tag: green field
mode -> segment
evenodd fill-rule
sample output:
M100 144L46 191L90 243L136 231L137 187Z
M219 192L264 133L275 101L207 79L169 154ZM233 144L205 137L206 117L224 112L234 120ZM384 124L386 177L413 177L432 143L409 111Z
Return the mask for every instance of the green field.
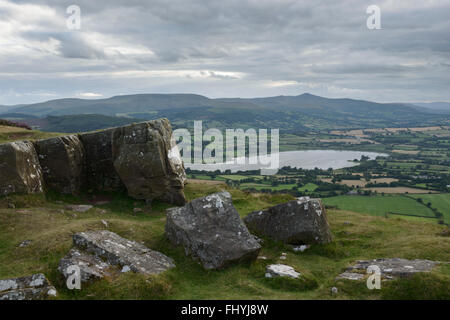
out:
M411 195L412 197L417 198L421 198L426 205L429 201L431 203L431 207L436 209L444 215L444 222L448 224L450 223L450 194L446 193L448 194L435 194L415 195Z
M347 195L343 196L339 196L322 199L326 205L337 207L338 209L380 216L385 216L386 212L391 212L419 216L434 217L434 214L432 210L414 200L400 195L370 196L350 196Z

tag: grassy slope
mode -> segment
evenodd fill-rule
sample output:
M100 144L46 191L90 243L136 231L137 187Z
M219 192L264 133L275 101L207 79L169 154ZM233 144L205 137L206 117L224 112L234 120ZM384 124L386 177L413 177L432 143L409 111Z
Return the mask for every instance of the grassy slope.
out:
M285 245L265 240L261 254L269 260L258 260L250 264L239 264L221 271L206 271L189 257L184 256L184 250L173 246L165 239L164 232L165 216L164 211L168 206L164 204L154 204L152 214L132 215L133 206L146 206L141 202L137 202L123 195L115 195L111 203L91 210L86 213L75 213L64 210L65 203L86 202L76 198L51 196L46 199L42 196L14 196L7 199L0 199L0 279L42 272L47 275L64 299L293 299L331 299L330 288L335 285L340 289L338 297L343 299L409 298L449 298L446 289L450 284L450 270L448 266L441 266L429 275L411 281L383 284L382 291L369 291L363 283L333 280L341 270L357 259L385 257L421 258L444 261L450 261L450 238L441 236L444 227L435 224L399 219L389 219L337 210L328 210L328 216L335 242L327 245L315 246L303 253L293 253ZM56 270L58 262L71 247L71 235L76 232L92 229L104 229L101 219L109 222L109 229L127 238L143 242L150 248L161 251L175 259L177 267L159 276L147 278L136 274L125 274L84 287L80 293L66 290L60 275ZM289 264L317 283L317 287L311 290L269 282L264 277L265 265L276 262ZM250 212L288 200L287 195L258 195L245 193L239 190L229 189L233 196L234 203L242 217ZM191 199L211 193L227 186L208 185L191 183L186 189L187 197ZM18 244L27 238L33 241L29 247L19 249ZM278 259L282 252L288 252L286 261ZM17 209L7 209L7 203L15 203ZM411 288L418 280L422 290ZM107 213L100 213L100 208L105 209Z
M54 133L44 132L33 130L29 130L22 128L6 126L0 126L0 143L2 143L20 140L41 139L62 135L58 133Z

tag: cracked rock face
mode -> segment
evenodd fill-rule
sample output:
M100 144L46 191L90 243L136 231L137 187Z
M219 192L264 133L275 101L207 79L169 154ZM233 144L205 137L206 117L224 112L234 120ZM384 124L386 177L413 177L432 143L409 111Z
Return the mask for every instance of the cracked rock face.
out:
M33 144L27 141L20 141L3 144L0 144L0 194L5 195L13 193L38 193L43 192L43 179L42 170L36 153Z
M232 263L248 260L256 259L261 248L259 244L249 232L232 203L231 195L227 192L220 192L196 199L182 207L168 209L165 229L166 235L171 242L176 245L181 245L185 248L186 254L190 254L200 261L205 269L221 269Z
M84 176L85 188L97 191L123 191L125 188L119 176L115 170L112 158L112 134L115 128L100 131L80 134L79 137L84 147L85 156L84 167Z
M112 275L109 271L111 265L105 262L97 256L84 252L76 248L72 248L69 252L64 258L60 260L58 269L66 279L73 273L68 271L68 268L74 265L80 267L80 274L82 282L90 282L90 281L99 279Z
M182 160L175 142L172 137L172 130L168 119L157 119L159 120L150 121L117 128L113 131L112 146L112 157L115 169L125 185L130 196L137 199L160 199L167 202L178 205L184 205L186 201L183 190L186 181L186 177Z
M41 300L46 299L50 297L55 297L57 294L56 289L52 286L51 286L46 278L43 274L36 274L24 277L0 280L0 300Z
M388 279L399 278L406 278L411 276L416 273L421 272L428 272L432 270L439 263L435 261L425 260L420 259L410 260L398 258L391 258L389 259L385 259L363 260L357 261L355 265L351 266L346 269L347 272L362 272L366 273L367 267L374 265L379 267L381 272L381 276Z
M36 141L34 144L42 170L46 187L64 194L78 194L82 185L82 176L84 157L84 149L82 144L77 135L71 135Z
M132 272L147 274L159 274L176 266L172 259L159 252L152 250L141 244L121 237L115 233L105 230L91 231L78 233L73 236L74 245L79 249L102 259L109 265L123 267L128 266Z
M300 273L295 271L293 267L287 265L281 264L271 264L273 265L268 265L266 268L266 278L281 277L288 277L296 279L300 277Z
M327 243L331 242L332 238L327 218L325 209L320 199L308 199L310 198L290 201L261 211L256 211L249 214L244 220L249 230L256 233L257 235L266 236L275 240L293 244L303 244L305 245Z

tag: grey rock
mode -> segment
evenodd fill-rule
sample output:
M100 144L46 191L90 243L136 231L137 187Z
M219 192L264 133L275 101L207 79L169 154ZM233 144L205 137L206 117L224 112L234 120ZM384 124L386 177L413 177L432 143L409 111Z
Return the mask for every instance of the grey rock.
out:
M112 134L116 128L112 128L100 131L80 134L79 137L83 144L85 153L84 174L83 180L85 183L84 188L88 190L101 191L121 191L125 190L125 187L116 171L114 167L112 156Z
M43 173L45 184L47 188L51 189L64 194L78 194L82 185L84 158L84 149L82 144L77 135L65 136L42 140L38 140L34 144Z
M305 200L294 200L263 210L250 213L244 220L249 230L261 236L266 236L278 241L293 244L318 244L331 242L332 238L328 223L325 209L320 199L309 199Z
M34 274L34 275L23 277L0 280L0 300L43 300L52 297L56 296L56 289L51 285L43 274Z
M67 278L72 274L68 272L68 268L72 266L78 266L80 269L81 282L85 282L91 282L89 281L100 279L111 275L110 268L111 270L111 265L105 262L97 256L84 252L76 248L72 248L66 256L60 260L58 270L62 273L65 278Z
M144 199L149 200L158 199L178 205L184 205L186 201L183 190L186 181L186 177L183 163L179 151L173 138L170 123L167 119L159 119L157 120L134 124L128 126L116 128L113 133L112 144L112 158L116 171L125 185L130 196L137 199Z
M281 264L271 264L273 265L268 265L266 268L266 272L265 277L267 278L280 277L289 277L295 279L299 278L301 274L300 273L295 271L293 267L287 265Z
M30 245L32 241L33 240L25 240L21 242L18 246L19 247L26 247Z
M413 260L409 260L400 258L391 258L387 259L361 260L356 262L356 264L347 268L346 271L349 272L366 272L367 268L372 265L375 265L379 267L381 272L382 277L389 278L406 278L411 276L416 273L421 272L430 272L433 268L439 264L439 262L427 260L417 259Z
M67 204L66 209L69 210L81 213L87 212L89 210L93 208L93 206L91 205L68 205Z
M103 259L107 263L114 266L118 266L122 267L127 266L134 272L146 274L158 274L175 267L173 260L160 252L154 251L139 243L123 238L112 232L105 230L91 231L78 233L73 236L73 241L75 246L80 249Z
M336 287L332 287L331 289L331 293L334 295L338 294L338 288Z
M39 193L43 192L43 188L44 182L41 167L36 152L32 143L25 141L20 141L3 144L0 144L0 195L6 195L14 193L23 193L27 194L32 193Z
M195 258L199 259L204 268L209 269L221 269L232 263L240 261L256 259L261 247L255 239L249 232L232 203L231 195L227 192L220 192L196 199L182 207L168 209L165 231L168 238L174 245L182 245L185 249L187 254L192 254Z
M360 280L364 278L364 274L351 272L346 272L342 273L336 277L336 280L342 279L349 280L356 280L354 281Z
M309 246L311 245L299 245L301 246L294 247L291 249L295 252L303 252L311 247Z

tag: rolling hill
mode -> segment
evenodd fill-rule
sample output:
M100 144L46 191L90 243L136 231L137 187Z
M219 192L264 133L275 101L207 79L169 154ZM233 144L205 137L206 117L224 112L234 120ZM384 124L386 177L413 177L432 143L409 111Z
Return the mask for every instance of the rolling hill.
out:
M432 113L426 108L406 104L390 103L377 103L368 101L348 99L329 99L305 93L297 96L283 96L260 98L233 98L211 99L204 96L192 94L142 94L117 96L105 99L88 100L84 99L60 99L34 104L17 106L8 110L8 113L21 114L43 118L50 116L55 117L65 116L64 122L70 123L71 116L83 114L86 121L95 114L111 117L103 121L107 127L117 122L132 122L136 119L145 120L163 117L168 118L176 128L190 126L193 120L203 120L206 127L231 128L241 127L270 128L280 128L281 132L290 133L300 133L313 130L345 128L371 128L383 127L437 125L446 123L450 117ZM61 127L56 129L68 132L82 130L83 122L79 128L71 124L71 128ZM55 130L56 128L47 128L43 125L42 130ZM117 117L134 119L118 120ZM83 119L76 118L78 123Z

